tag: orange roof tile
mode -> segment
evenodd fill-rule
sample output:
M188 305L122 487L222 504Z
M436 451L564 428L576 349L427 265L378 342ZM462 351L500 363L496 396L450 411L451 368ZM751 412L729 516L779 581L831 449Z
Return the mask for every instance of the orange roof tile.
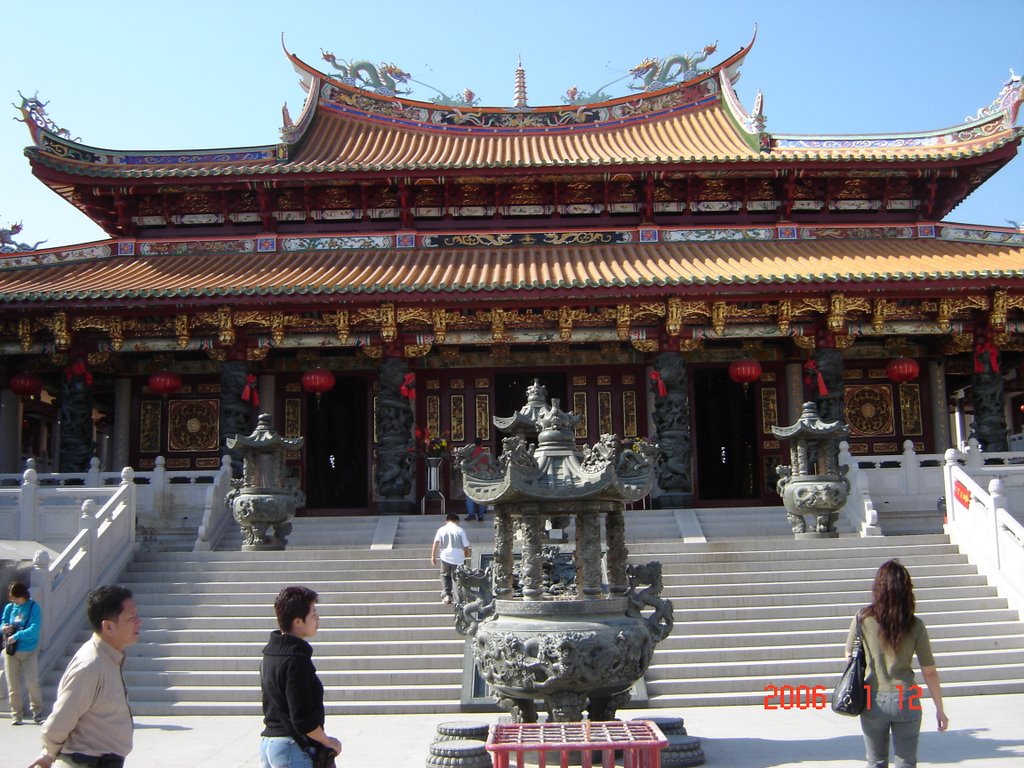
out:
M913 283L960 280L1024 279L1024 247L954 242L935 239L907 240L826 240L783 242L701 242L525 248L393 249L217 255L113 257L85 263L0 270L0 303L19 303L155 299L201 299L205 297L305 297L331 294L350 298L401 294L457 297L481 290L500 300L526 290L536 295L548 290L571 289L614 296L614 288L691 287L695 293L708 293L720 286L793 285L818 286L866 283Z

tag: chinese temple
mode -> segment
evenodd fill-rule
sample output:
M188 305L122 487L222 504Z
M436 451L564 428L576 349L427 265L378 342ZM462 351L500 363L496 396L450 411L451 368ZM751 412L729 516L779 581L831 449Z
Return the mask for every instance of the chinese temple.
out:
M305 436L303 449L288 453L287 470L306 492L305 514L372 514L418 507L426 475L414 435L443 435L456 446L478 438L497 452L493 418L514 413L534 380L578 418L576 439L593 444L604 434L656 439L662 447L653 504L713 506L778 504L775 467L787 460L772 427L791 422L811 399L824 419L845 421L853 455L942 450L973 433L986 450L1004 450L1021 423L1018 371L1024 349L1024 230L944 223L956 206L1016 155L1024 130L1016 125L1024 90L1016 75L975 114L950 127L893 135L800 135L770 131L761 94L745 107L735 88L753 41L727 56L708 46L694 54L646 60L631 70L620 95L569 88L559 106L530 106L522 64L514 74L511 106L487 107L470 91L411 99L412 76L394 65L340 60L328 52L317 67L285 51L307 94L300 115L283 110L280 140L264 146L170 151L124 151L88 146L57 125L38 98L22 98L21 114L32 139L25 153L36 177L105 230L110 239L62 248L32 248L5 230L0 265L0 472L18 472L27 457L52 470L81 471L96 454L106 466L198 470L217 468L229 437L248 434L263 411L286 438ZM448 499L461 497L458 474L448 471L443 482Z

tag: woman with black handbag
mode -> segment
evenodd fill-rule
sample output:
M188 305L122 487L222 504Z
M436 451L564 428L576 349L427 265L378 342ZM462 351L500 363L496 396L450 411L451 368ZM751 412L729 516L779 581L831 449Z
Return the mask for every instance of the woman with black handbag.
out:
M274 607L280 629L274 631L264 649L261 670L262 699L265 725L259 751L261 768L319 768L333 765L333 759L342 749L341 741L325 733L324 689L312 661L312 648L308 641L315 636L319 627L319 618L316 608L318 593L302 586L288 586L279 591Z
M867 753L866 768L886 768L889 764L889 744L891 736L896 768L914 768L917 764L917 750L922 718L920 703L921 689L915 682L912 660L916 653L924 680L935 706L938 730L945 731L949 721L944 711L939 678L925 625L915 614L915 601L911 577L907 569L895 559L881 565L874 578L871 604L860 610L852 622L846 644L847 661L851 656L859 628L866 658L866 678L867 704L860 717Z

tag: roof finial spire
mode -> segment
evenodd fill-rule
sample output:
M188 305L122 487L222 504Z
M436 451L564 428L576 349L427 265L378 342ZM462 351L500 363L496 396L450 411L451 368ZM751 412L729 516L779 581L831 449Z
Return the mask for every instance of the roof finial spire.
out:
M515 76L514 107L519 108L528 108L527 97L526 78L520 54Z

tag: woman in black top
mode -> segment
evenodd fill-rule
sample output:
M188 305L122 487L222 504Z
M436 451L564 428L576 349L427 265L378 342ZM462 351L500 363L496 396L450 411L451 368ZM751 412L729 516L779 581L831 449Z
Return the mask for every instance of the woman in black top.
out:
M274 606L280 630L274 630L264 650L261 671L262 701L265 725L259 750L261 768L312 768L312 754L316 743L339 754L342 746L339 740L326 734L323 727L325 720L323 697L324 690L312 661L312 649L307 640L315 636L319 625L316 603L318 599L316 592L302 586L290 586L282 589L276 598Z

